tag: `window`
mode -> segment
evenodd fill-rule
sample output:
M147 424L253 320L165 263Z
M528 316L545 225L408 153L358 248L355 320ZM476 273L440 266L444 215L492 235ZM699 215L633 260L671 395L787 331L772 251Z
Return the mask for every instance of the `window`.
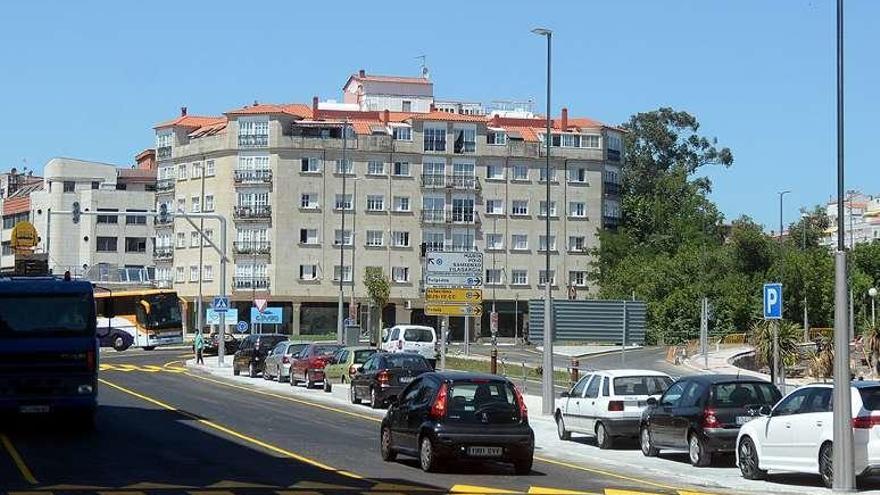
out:
M147 217L144 215L140 215L136 216L132 215L126 215L126 225L146 225L147 221ZM145 212L148 210L132 209L127 209L126 212Z
M117 245L118 239L115 237L105 237L98 236L96 239L96 252L117 252Z
M304 209L319 209L318 199L318 195L315 193L302 193L301 198L300 207Z
M586 169L581 167L569 168L569 176L568 181L571 183L587 183L586 174Z
M384 195L367 195L366 207L367 211L379 212L384 210Z
M179 232L176 234L177 238L176 244L177 248L182 248L186 247L186 236L184 232Z
M384 239L383 232L378 230L367 230L366 235L366 245L372 247L380 247L384 245Z
M181 211L185 211L186 209L186 199L182 197L178 197L177 200L177 209Z
M539 244L538 251L543 252L547 250L547 246L548 244L546 235L539 235ZM550 251L556 251L556 237L551 235L549 238L549 247Z
M445 239L445 234L442 232L423 232L423 240L425 243L428 251L441 251L444 249Z
M515 216L528 216L528 200L514 200L512 203L511 214Z
M343 210L341 209L349 210L353 210L352 199L352 195L348 194L344 195L338 193L335 198L335 204L334 208L337 210Z
M180 164L178 167L177 179L178 181L182 181L187 179L187 165L185 164Z
M392 267L392 281L399 283L405 283L409 282L409 267L395 266L397 267Z
M520 164L513 165L513 175L512 179L516 181L529 181L528 170L528 166Z
M213 266L211 265L204 265L203 270L203 280L208 281L212 281L213 279Z
M523 251L528 250L528 238L527 234L512 234L512 250Z
M130 253L145 253L146 249L147 239L144 237L125 237L125 252Z
M599 394L599 391L601 383L601 377L596 374L590 382L585 391L584 396L586 398L597 398Z
M471 153L475 152L476 134L476 127L471 128L460 128L454 129L455 140L454 143L454 153Z
M452 203L452 218L453 222L460 222L469 223L474 221L474 198L453 198Z
M519 285L521 286L528 285L528 278L526 270L511 270L511 285Z
M576 385L571 389L570 396L577 398L581 398L586 387L593 375L586 375L578 381Z
M395 247L410 247L410 237L409 232L401 231L392 232L392 245Z
M313 264L303 264L299 266L299 278L302 280L317 280L317 265Z
M343 231L337 228L334 232L334 245L339 245L352 246L352 231L348 230Z
M318 158L312 157L305 157L301 159L301 172L308 173L320 173L320 166Z
M462 230L464 231L452 232L452 251L471 251L475 249L475 235L473 231L467 230Z
M204 175L207 177L211 177L215 176L215 164L213 160L207 160L205 164L205 166Z
M424 151L428 151L445 152L446 148L446 128L435 128L427 127L423 129L424 141Z
M189 280L191 282L197 282L199 279L199 267L196 265L192 265L188 268L190 268L189 273L190 271Z
M201 205L200 198L198 197L192 197L191 200L191 210L193 213L197 213L201 211Z
M412 102L409 100L403 100L401 104L402 111L405 112L411 112L412 110Z
M96 181L92 181L91 184L91 189L94 190L98 190L100 186L100 182Z
M115 215L98 215L96 222L99 224L118 224L118 217ZM118 209L98 208L97 211L100 212L118 212Z
M203 245L205 246L209 246L210 245L208 241L213 241L213 229L211 228L205 228L204 231Z
M497 233L486 234L486 250L498 250L503 249L503 234Z
M197 162L192 164L192 173L191 177L195 179L196 178L201 178L202 176L202 165Z
M394 140L408 141L412 141L412 130L410 127L400 126L394 126L392 129L392 135Z
M410 197L396 196L394 199L394 211L401 212L410 212L411 210L410 201Z
M198 247L200 243L201 235L196 231L192 231L190 237L190 247Z
M802 411L806 413L823 412L832 412L832 393L833 389L828 387L818 387L813 389L812 393L802 407ZM867 391L870 394L871 389L861 388L859 389L860 395L864 396Z
M205 195L204 207L204 211L207 212L213 212L215 208L214 203L214 198L213 194L209 194Z
M598 149L600 146L600 136L596 135L581 135L580 138L580 146L584 148L593 148Z
M499 164L491 164L487 165L486 172L486 178L489 180L504 180L504 166Z
M367 175L376 175L378 176L385 175L385 163L381 161L368 161Z
M499 199L491 199L486 201L486 215L498 215L503 214L503 200Z
M548 278L546 270L539 270L539 286L544 286ZM555 286L556 284L555 275L555 271L551 270L549 273L549 278L551 286Z
M240 155L238 159L238 170L269 170L270 167L269 162L269 155Z
M546 166L539 168L539 182L546 182L547 170ZM557 181L557 169L554 167L550 167L550 178L551 182Z
M172 135L170 131L168 132L164 132L160 134L157 134L157 148L161 148L168 147L172 146Z
M352 174L353 170L353 163L351 159L346 159L345 161L341 160L336 160L334 173L339 174Z
M586 271L569 271L569 282L571 286L578 287L586 287Z
M175 269L175 281L178 282L184 282L185 280L185 268L182 266L177 266Z
M492 145L503 145L507 144L507 134L503 131L489 131L487 134L487 144Z
M300 244L314 245L318 243L318 233L317 229L302 228L304 229L300 229Z
M586 252L585 236L569 236L569 240L568 247L570 252Z
M499 269L487 269L486 272L486 281L485 279L487 285L499 285L502 283L501 270Z
M157 179L160 180L167 180L174 179L174 172L175 170L173 166L162 166L158 168Z
M547 217L547 201L540 201L539 206L539 217ZM556 203L555 201L550 201L550 217L557 217Z
M573 218L586 218L586 204L583 202L569 202L569 216Z
M406 177L410 176L410 162L394 162L393 167L393 175L400 177Z
M351 266L347 264L344 268L339 265L334 265L334 281L340 281L340 275L342 275L342 282L352 282L352 277Z
M74 192L75 190L75 182L73 181L63 181L63 192L65 193Z

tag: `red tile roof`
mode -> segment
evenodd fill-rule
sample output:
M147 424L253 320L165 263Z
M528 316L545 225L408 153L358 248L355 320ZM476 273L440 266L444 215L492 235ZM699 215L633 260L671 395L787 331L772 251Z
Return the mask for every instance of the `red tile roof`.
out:
M414 120L431 121L442 121L463 122L488 123L489 119L485 116L479 115L472 115L460 114L438 111L434 111L427 113L415 113L411 114L410 119Z
M222 117L184 115L172 120L157 124L153 129L159 129L171 127L175 127L198 128L216 123L222 120Z
M431 80L421 77L394 76L370 74L366 74L362 77L359 73L356 73L351 75L349 80L353 79L361 81L374 82L402 83L407 84L421 84L428 85L433 84Z
M6 199L3 203L2 215L9 215L31 211L31 201L29 196L25 196L23 197L15 197Z
M196 138L209 136L224 132L227 126L228 121L225 118L220 122L199 128L189 134L189 138Z
M300 118L312 118L312 112L309 106L301 104L256 104L225 112L226 116L253 115L284 114Z

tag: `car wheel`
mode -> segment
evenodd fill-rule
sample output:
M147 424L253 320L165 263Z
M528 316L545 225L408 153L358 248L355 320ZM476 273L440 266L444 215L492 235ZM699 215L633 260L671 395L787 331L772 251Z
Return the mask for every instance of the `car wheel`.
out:
M240 376L240 370L236 367L233 364L233 375L236 376Z
M826 488L832 488L833 482L832 444L831 442L827 442L820 447L819 456L819 473Z
M388 462L392 462L396 459L397 455L396 451L392 448L392 441L390 428L384 426L381 431L380 446L380 451L382 460Z
M253 363L250 363L249 366L249 376L250 378L254 378L257 377L257 372L255 367Z
M533 463L533 459L530 455L530 457L514 461L514 468L515 474L520 475L526 475L530 473L532 469Z
M332 386L330 382L330 381L325 378L324 382L323 383L323 388L324 392L329 393L332 391Z
M112 343L113 348L117 351L124 351L127 347L124 340L121 336L117 335L113 340L113 345Z
M559 412L557 412L556 417L557 430L558 436L560 440L566 440L566 441L571 439L571 432L567 431L565 427L563 415Z
M311 380L309 371L307 369L304 373L304 379L305 387L308 389L312 389L314 386L314 382Z
M707 452L705 444L696 433L691 433L688 442L688 449L689 459L692 465L696 467L703 467L708 466L711 462L711 454Z
M430 437L426 435L421 438L419 445L419 460L421 469L426 472L433 472L437 470L438 464L433 447L433 443Z
M374 409L378 409L382 407L382 401L378 399L378 395L375 389L371 387L370 392L370 407Z
M350 402L353 404L360 404L361 402L357 395L355 386L352 384L350 387Z
M655 457L659 454L659 450L653 445L649 430L647 426L643 426L640 431L640 444L641 450L644 456L649 457Z
M597 423L595 432L597 444L600 449L606 450L611 448L613 444L613 439L608 433L606 428L602 422Z
M759 469L759 460L755 444L750 437L745 437L740 443L738 450L739 458L739 465L743 478L751 480L760 480L765 479L768 471Z

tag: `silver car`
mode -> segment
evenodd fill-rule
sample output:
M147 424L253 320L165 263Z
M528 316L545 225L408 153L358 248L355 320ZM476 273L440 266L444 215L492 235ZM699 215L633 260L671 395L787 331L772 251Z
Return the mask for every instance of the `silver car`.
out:
M263 377L267 380L276 379L279 383L289 381L291 364L293 359L293 355L297 354L307 346L307 343L294 343L287 341L278 343L269 353L265 359Z

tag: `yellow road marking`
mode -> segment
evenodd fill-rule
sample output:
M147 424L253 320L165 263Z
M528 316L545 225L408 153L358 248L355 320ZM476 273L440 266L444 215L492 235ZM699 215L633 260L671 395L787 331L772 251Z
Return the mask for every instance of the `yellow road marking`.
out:
M678 493L680 495L715 495L707 492L697 492L691 491L679 490Z
M599 495L594 492L577 491L571 490L566 490L551 488L543 487L531 486L527 493L530 495Z
M99 367L99 371L141 372L151 373L160 372L181 373L186 371L185 368L170 366L144 365L120 364L101 363Z
M522 492L513 491L488 487L457 484L450 489L449 493L454 494L470 494L474 495L481 494L518 494Z
M549 464L601 475L637 483L665 489L678 491L679 488L650 481L626 476L611 472L599 469L589 468L566 462L551 459L538 456L534 456L534 460Z
M214 422L200 418L186 411L177 408L155 399L110 382L104 379L98 379L101 383L108 386L158 406L164 409L176 412L189 418L203 425L244 441L281 455L291 458L318 468L352 478L357 479L362 479L361 476L345 471L334 468L328 465L293 452L262 441L238 432Z
M646 492L627 490L616 489L606 488L605 491L605 495L662 495L656 493L650 492Z
M0 441L3 445L23 477L29 484L37 486L38 482L18 451L16 449L9 438L4 434L0 434Z

